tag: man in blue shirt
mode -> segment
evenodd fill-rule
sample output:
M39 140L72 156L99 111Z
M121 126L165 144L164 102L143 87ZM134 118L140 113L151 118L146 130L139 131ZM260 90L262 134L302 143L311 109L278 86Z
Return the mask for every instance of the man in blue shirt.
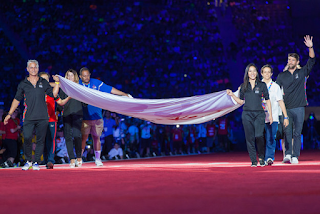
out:
M100 159L101 153L101 146L100 137L102 133L103 129L103 124L102 109L91 105L83 105L83 118L81 130L82 136L82 151L83 153L89 134L91 133L93 140L94 147L95 153L95 162L97 166L104 166ZM91 73L88 68L84 67L80 69L80 79L79 84L82 84L83 86L107 93L111 93L116 95L127 96L129 97L129 95L108 85L97 79L90 78Z

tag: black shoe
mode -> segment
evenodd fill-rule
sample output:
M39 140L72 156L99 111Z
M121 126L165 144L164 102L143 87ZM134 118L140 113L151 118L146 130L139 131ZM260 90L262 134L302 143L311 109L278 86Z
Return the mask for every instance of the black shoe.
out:
M251 166L252 167L257 167L257 163L255 162L253 162Z
M263 167L265 166L265 161L261 159L260 161L259 159L260 166Z
M4 162L0 164L0 167L3 168L8 168L9 167L7 163L5 162Z

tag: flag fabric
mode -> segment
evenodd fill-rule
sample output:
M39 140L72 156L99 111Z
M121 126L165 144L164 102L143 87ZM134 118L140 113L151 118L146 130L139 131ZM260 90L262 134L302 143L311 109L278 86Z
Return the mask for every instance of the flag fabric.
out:
M241 106L234 101L226 92L226 90L218 92L203 95L181 98L159 99L142 99L132 98L110 94L86 87L59 76L61 89L69 96L84 103L86 103L113 112L137 118L159 124L173 125L180 124L198 124L213 120L235 110ZM238 91L235 93L237 97Z

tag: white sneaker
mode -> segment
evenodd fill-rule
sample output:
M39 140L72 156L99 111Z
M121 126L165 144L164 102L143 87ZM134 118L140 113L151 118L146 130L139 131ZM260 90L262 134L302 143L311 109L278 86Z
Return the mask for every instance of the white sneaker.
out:
M70 165L70 168L75 168L75 163L70 163L69 167Z
M96 159L95 162L96 166L103 166L103 164L101 160L100 159Z
M75 166L78 167L82 167L82 160L80 161L75 160Z
M298 164L299 162L297 157L292 157L291 163L294 164Z
M28 170L32 168L32 163L27 161L23 167L22 166L22 170Z
M32 169L35 170L40 170L40 168L37 162L34 162L32 166Z
M266 166L267 165L271 166L273 163L273 162L272 158L268 158L266 162Z
M291 155L286 155L284 158L282 163L291 163Z

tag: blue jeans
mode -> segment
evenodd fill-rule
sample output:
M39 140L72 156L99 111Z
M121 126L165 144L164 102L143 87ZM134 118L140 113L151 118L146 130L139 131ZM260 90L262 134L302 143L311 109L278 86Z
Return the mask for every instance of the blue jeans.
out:
M274 159L276 144L276 136L278 128L278 122L274 122L271 124L269 123L265 124L266 138L266 147L265 160L267 161L268 158L271 158L273 161Z
M297 159L300 155L301 143L301 134L303 126L305 114L305 107L297 107L299 108L287 109L287 111L289 118L289 124L288 126L284 128L285 138L285 144L286 150L285 154L287 155L291 155L293 157L297 157ZM292 144L292 138L293 140L293 147Z
M54 160L55 154L55 144L56 138L57 122L49 122L46 134L45 146L44 153L44 158L46 165L49 161L50 162L54 164L55 162L55 158Z

